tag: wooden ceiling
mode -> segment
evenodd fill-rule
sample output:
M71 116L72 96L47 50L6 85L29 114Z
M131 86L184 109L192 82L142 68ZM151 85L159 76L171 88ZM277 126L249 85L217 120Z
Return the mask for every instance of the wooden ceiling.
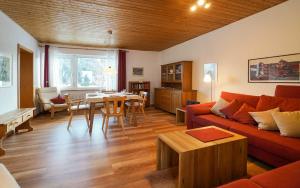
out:
M148 50L159 51L175 45L229 24L243 18L276 5L287 0L209 0L212 4L210 9L199 9L194 12L189 11L191 6L197 0L0 0L0 9L41 42L64 44L97 47L111 47L144 50ZM107 31L112 30L111 36Z

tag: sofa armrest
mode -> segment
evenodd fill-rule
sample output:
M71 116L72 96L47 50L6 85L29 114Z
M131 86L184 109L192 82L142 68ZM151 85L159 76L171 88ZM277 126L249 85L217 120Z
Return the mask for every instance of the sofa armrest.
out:
M193 127L193 123L192 121L194 117L200 115L209 114L212 112L210 111L211 107L216 103L214 102L211 102L207 103L192 105L188 105L186 109L187 117L187 127L188 129L192 129Z

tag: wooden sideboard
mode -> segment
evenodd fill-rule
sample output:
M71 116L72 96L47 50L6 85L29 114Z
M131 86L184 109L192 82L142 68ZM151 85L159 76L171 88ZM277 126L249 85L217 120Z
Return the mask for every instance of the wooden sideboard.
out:
M20 130L24 130L31 131L34 129L30 126L30 120L32 119L34 112L35 108L22 108L20 109L14 110L1 115L0 116L0 143L0 156L5 154L5 150L2 147L2 143L4 138L10 133L19 133Z
M197 96L197 91L192 89L192 61L182 61L176 63L166 64L161 66L161 88L155 88L155 107L167 111L171 113L176 113L176 108L184 107L187 100L196 100Z

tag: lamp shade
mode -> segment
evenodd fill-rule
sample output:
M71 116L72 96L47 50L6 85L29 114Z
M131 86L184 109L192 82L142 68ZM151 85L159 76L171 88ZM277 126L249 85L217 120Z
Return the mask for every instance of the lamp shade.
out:
M207 83L213 82L212 81L212 79L211 74L205 74L204 77L203 81Z

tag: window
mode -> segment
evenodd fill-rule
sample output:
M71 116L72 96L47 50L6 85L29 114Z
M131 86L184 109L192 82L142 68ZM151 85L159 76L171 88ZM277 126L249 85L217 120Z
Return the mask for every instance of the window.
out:
M72 58L70 57L64 56L66 57L62 56L57 58L58 68L58 74L60 78L58 81L59 81L58 85L61 87L71 87L72 85Z
M103 53L100 55L74 55L59 53L55 54L54 59L54 82L56 86L63 89L66 88L97 88L107 90L116 90L117 84L117 68L116 53L107 50L107 53Z

